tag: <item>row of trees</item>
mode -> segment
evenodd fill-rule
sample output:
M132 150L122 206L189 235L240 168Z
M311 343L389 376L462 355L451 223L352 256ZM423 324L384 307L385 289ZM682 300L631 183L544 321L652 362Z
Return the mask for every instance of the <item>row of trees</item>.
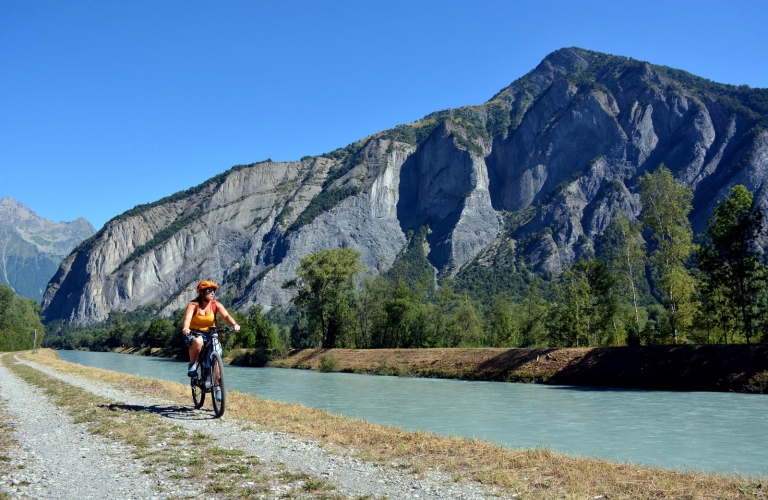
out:
M293 347L350 347L365 348L398 347L513 346L596 346L694 342L715 343L766 341L766 323L761 320L767 311L766 268L760 244L764 234L763 214L745 186L736 186L725 200L718 204L700 243L695 245L689 218L693 196L689 187L675 180L671 172L663 166L639 179L641 201L644 208L639 221L632 221L625 216L616 217L598 243L595 254L565 268L560 276L549 281L532 278L522 294L497 294L488 305L479 303L449 279L443 279L436 290L430 279L403 279L403 274L386 273L375 279L356 279L363 269L358 253L350 249L330 249L303 258L295 279L285 285L297 291L293 300L296 314L291 330L290 342Z
M40 307L35 301L19 296L10 288L0 283L0 351L10 351L30 349L34 347L35 331L37 332L38 347L45 335L45 330L40 320Z
M108 351L118 347L142 349L159 347L168 348L175 354L182 355L187 352L181 332L184 316L184 310L179 310L170 318L159 318L140 320L131 319L122 313L113 313L106 322L88 327L69 327L65 325L53 325L59 329L57 336L47 340L46 346L63 349L87 349L97 351ZM288 348L289 328L281 329L269 321L263 313L261 306L253 306L247 314L237 311L231 313L241 328L239 332L222 336L222 344L228 348L256 348L281 350Z

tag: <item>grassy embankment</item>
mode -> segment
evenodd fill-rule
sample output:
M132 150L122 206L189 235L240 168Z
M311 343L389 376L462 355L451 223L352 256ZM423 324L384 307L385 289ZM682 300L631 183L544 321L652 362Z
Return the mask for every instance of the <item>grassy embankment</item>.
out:
M291 351L288 356L267 362L267 366L383 375L533 383L585 386L599 386L672 390L718 391L768 393L768 345L668 345L632 347L511 349L502 348L442 349L309 349ZM264 366L267 356L252 350L234 349L225 351L225 361L244 366ZM160 356L173 356L172 352L156 348L117 350L126 353Z
M358 457L402 468L417 473L438 469L452 472L456 480L477 481L496 488L498 493L508 496L515 494L520 498L620 498L713 498L724 499L747 498L766 498L765 478L735 477L686 471L674 471L567 456L543 449L523 450L505 449L484 441L438 436L423 432L414 432L341 417L316 409L266 400L254 396L233 392L228 395L227 418L234 418L258 428L287 432L301 438L316 440L332 449L337 446L355 450ZM63 362L51 351L41 351L39 355L23 354L28 358L63 372L121 387L137 393L163 398L185 406L190 405L189 388L181 384L116 373ZM83 403L82 412L95 411L95 403ZM72 404L78 404L79 398L64 398Z
M269 362L269 366L374 374L478 380L545 383L567 385L623 387L674 390L690 390L768 393L768 345L682 345L678 346L659 346L591 348L493 349L488 348L468 349L309 349L292 351L288 357ZM248 365L253 357L247 351L226 352L230 362Z

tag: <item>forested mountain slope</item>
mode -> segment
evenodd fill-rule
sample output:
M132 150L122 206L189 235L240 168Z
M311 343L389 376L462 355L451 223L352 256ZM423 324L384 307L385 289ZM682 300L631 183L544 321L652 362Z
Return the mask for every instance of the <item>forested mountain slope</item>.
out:
M562 266L592 251L596 239L620 212L634 219L640 212L637 177L663 163L694 191L693 228L701 232L716 203L739 183L754 191L763 208L768 203L765 182L768 166L768 90L717 84L678 70L569 47L550 54L536 68L481 105L436 112L416 122L381 132L330 153L293 162L265 162L232 168L201 185L119 215L67 257L48 286L43 303L45 317L87 324L105 319L112 310L129 311L148 304L164 314L179 308L194 294L194 285L204 277L223 283L236 308L245 309L257 301L269 307L286 305L292 293L280 285L294 276L301 257L324 248L349 247L358 250L371 273L389 269L406 246L410 232L428 226L425 248L439 276L483 276L484 269L495 275L520 273L523 267L543 275L558 273Z
M75 246L95 233L94 227L82 217L70 222L54 222L37 216L30 208L10 197L3 197L0 201L0 282L10 286L17 294L40 302L48 282L55 273L60 263Z

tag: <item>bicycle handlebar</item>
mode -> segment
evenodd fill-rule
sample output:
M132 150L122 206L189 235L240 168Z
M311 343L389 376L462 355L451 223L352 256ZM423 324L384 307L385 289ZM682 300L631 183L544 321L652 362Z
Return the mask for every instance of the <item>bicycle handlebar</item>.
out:
M219 330L214 327L210 327L214 329L214 331L204 332L197 330L190 330L190 335L192 335L196 337L203 335L210 335L216 333L230 333L234 332L233 328L229 327Z

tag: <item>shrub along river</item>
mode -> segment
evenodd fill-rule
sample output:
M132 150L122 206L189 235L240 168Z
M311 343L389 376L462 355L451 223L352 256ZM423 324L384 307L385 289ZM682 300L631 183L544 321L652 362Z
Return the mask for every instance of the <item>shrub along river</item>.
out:
M324 409L335 414L408 429L487 440L506 447L543 447L573 455L681 469L749 474L768 474L768 396L732 393L655 391L392 377L271 368L225 367L227 388L271 399ZM187 383L186 363L174 360L113 353L57 351L63 360L115 371Z

